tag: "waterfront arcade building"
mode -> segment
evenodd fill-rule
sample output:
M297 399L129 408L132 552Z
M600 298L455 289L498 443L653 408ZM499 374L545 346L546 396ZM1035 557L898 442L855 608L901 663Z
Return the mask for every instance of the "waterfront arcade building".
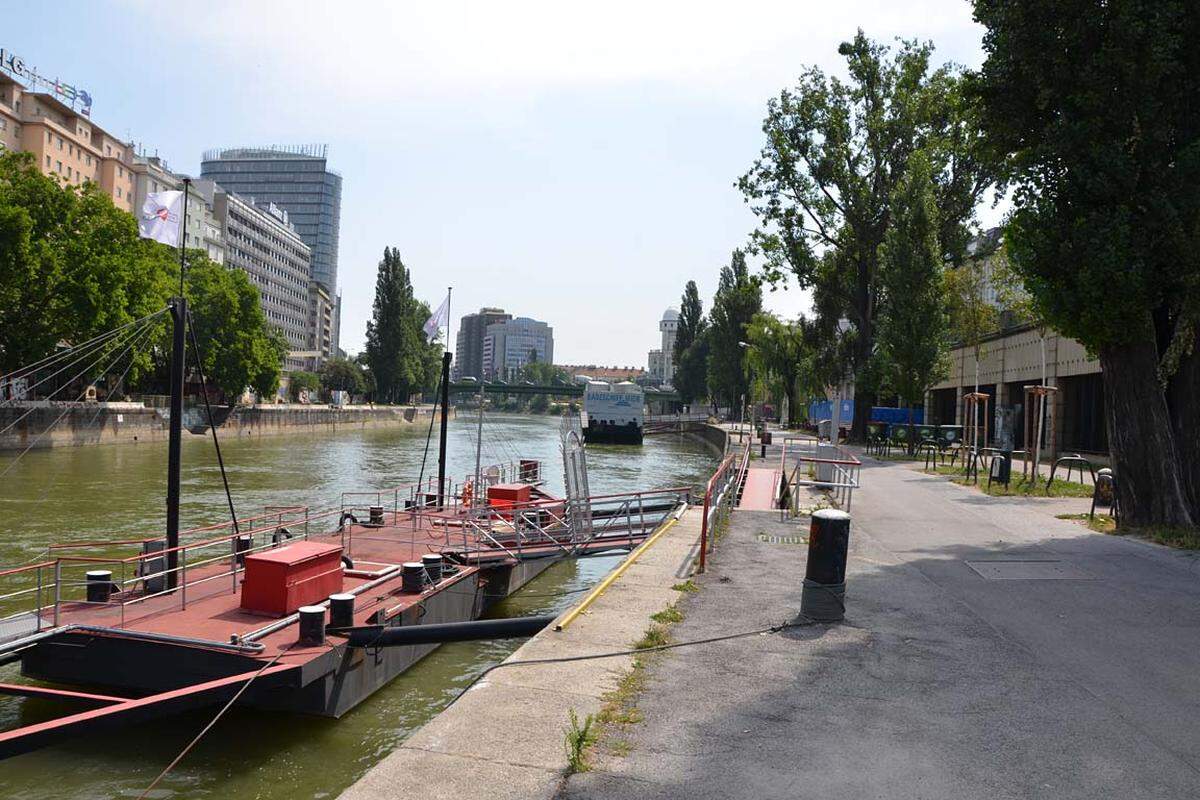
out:
M287 212L274 204L240 196L217 185L214 189L214 211L225 233L227 265L244 270L259 291L262 307L268 321L284 333L290 348L283 367L289 372L301 370L308 366L310 306L309 277L311 251L291 225Z
M31 91L8 72L0 71L0 150L31 152L42 172L66 185L80 186L90 180L111 196L116 207L134 213L135 191L132 147L110 134L85 115L48 92Z
M342 178L338 173L329 169L327 162L328 145L242 147L210 150L203 155L200 176L214 181L229 192L245 197L254 197L258 203L271 203L286 212L295 232L311 250L311 277L323 285L334 304L333 351L339 347L340 309L337 281Z
M464 315L460 322L460 328L456 338L454 373L455 380L467 377L479 379L484 378L483 363L483 352L488 326L513 319L512 315L499 308L484 307L476 313Z
M989 396L988 439L992 440L995 425L994 410L997 406L1012 408L1016 450L1025 448L1025 386L1041 384L1043 375L1043 346L1046 384L1057 388L1053 409L1053 439L1045 442L1051 454L1074 453L1105 456L1108 452L1103 395L1103 379L1098 360L1090 356L1079 342L1046 329L1045 336L1033 325L1016 323L1009 312L1001 307L995 291L990 288L985 293L986 300L1001 310L1001 329L984 339L979 366L979 391ZM933 424L963 424L965 415L963 396L975 390L975 360L972 347L958 346L951 351L951 373L927 392L925 406L926 419ZM995 258L995 250L1000 242L998 228L974 239L970 248L973 257L986 260Z
M669 308L664 312L659 324L661 340L661 347L648 351L648 372L651 380L663 384L672 384L675 370L674 353L679 321L679 311L673 308Z
M522 317L505 321L494 323L487 327L483 345L482 370L484 379L515 379L523 367L532 362L531 354L536 356L536 362L553 363L553 329L544 322Z

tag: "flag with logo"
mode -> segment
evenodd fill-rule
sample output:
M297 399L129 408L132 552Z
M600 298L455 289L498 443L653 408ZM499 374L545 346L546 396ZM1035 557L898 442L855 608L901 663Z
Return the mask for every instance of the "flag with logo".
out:
M183 191L165 191L154 193L148 193L145 202L142 207L138 221L140 236L172 246L178 246L179 242L181 222L181 208L183 197Z
M435 310L424 324L423 329L427 337L430 341L434 340L438 335L442 326L448 324L449 294L439 307Z

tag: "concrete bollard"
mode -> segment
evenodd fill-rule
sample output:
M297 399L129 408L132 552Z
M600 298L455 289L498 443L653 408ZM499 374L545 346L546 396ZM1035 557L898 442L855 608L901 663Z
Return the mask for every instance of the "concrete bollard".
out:
M321 645L325 643L325 607L319 606L304 606L299 608L299 642L304 645Z
M801 603L801 614L811 619L821 621L835 621L843 619L845 608L844 602L846 570L850 524L850 515L842 511L831 509L822 509L813 514L810 529L805 579L803 583Z

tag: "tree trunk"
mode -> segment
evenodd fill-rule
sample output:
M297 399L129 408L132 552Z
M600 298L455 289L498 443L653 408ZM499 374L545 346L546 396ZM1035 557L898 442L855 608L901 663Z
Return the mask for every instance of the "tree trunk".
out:
M1183 358L1175 375L1169 380L1166 397L1174 435L1184 493L1189 503L1193 521L1200 525L1200 333L1197 333L1191 354Z
M1157 352L1151 341L1133 344L1101 348L1099 355L1102 368L1107 429L1121 507L1121 524L1135 526L1159 525L1190 526L1193 522L1184 490L1181 470L1165 396L1158 383L1156 374Z

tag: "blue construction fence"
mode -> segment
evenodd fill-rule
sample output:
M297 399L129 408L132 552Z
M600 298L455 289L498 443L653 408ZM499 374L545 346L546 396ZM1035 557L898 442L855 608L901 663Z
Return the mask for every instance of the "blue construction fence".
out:
M892 424L906 424L910 422L915 425L924 424L924 408L913 408L910 421L908 408L872 407L870 421ZM833 400L816 400L809 403L808 411L808 419L814 423L821 420L832 419ZM849 427L854 415L854 400L841 400L840 424L844 427Z

